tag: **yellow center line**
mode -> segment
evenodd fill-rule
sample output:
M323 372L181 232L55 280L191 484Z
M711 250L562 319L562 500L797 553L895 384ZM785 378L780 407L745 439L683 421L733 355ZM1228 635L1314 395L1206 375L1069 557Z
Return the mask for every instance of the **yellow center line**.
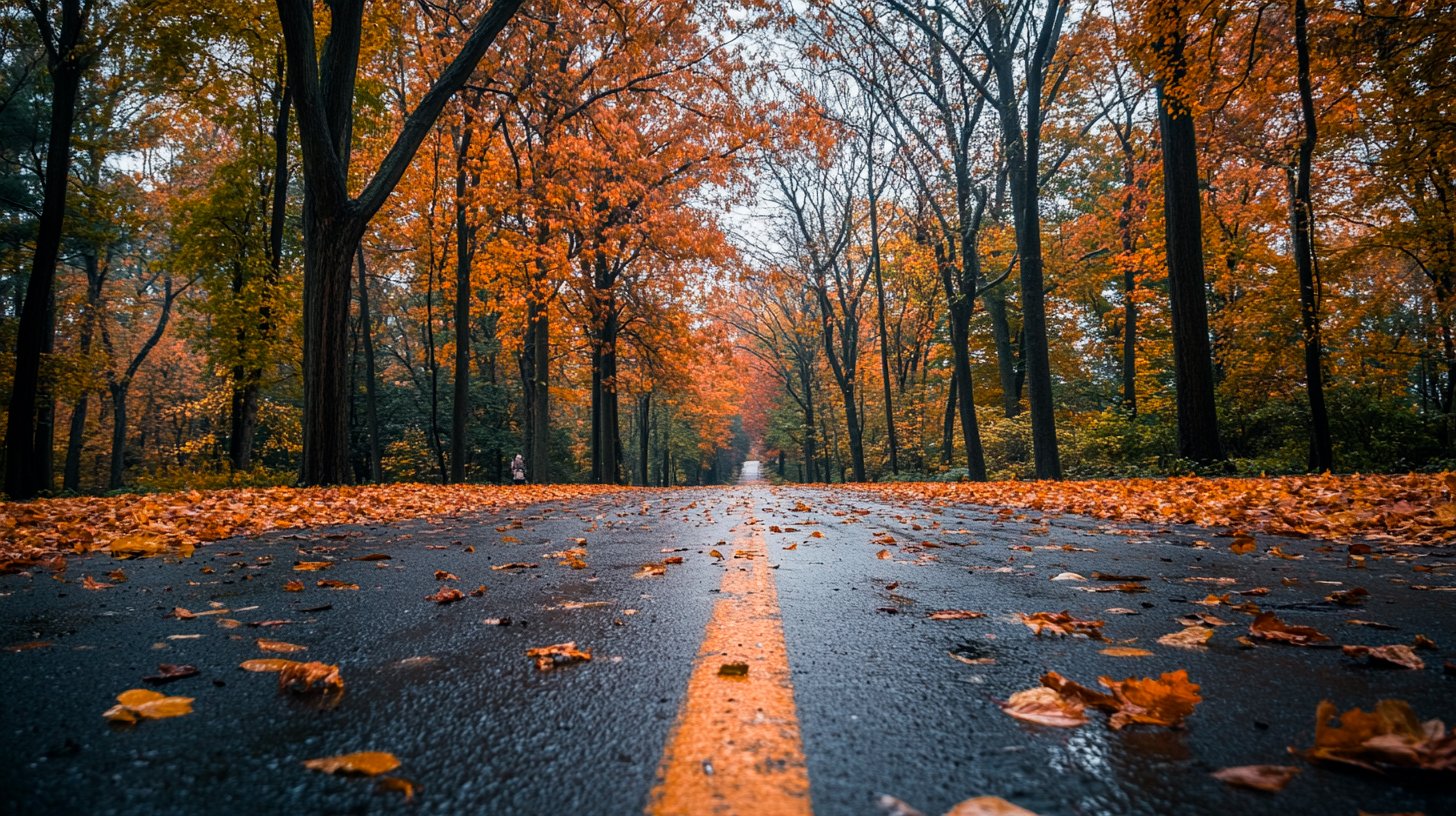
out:
M800 736L774 581L762 538L756 529L734 542L735 552L727 555L720 598L708 623L682 706L658 768L657 781L645 811L650 816L698 814L759 814L763 816L806 816L811 813L808 775Z

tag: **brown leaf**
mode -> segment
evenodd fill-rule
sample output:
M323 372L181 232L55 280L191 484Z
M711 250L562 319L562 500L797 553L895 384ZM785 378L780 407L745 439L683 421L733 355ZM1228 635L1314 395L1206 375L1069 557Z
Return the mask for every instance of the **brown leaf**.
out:
M289 592L299 592L304 591L305 587L301 580L288 580L283 586L283 590Z
M94 579L89 575L85 575L83 579L83 588L87 590L100 590L112 587L114 584L98 581Z
M1370 593L1362 587L1354 587L1347 590L1335 591L1324 597L1324 601L1347 607L1361 606L1367 599Z
M295 571L317 571L330 568L334 562L326 561L306 561L295 563L292 568Z
M1111 647L1098 650L1102 654L1117 657L1141 657L1153 655L1153 652L1144 649L1132 647Z
M1167 634L1159 637L1157 642L1163 645L1189 649L1200 649L1204 647L1214 634L1214 629L1194 625L1177 632Z
M1106 640L1100 630L1105 625L1104 621L1073 618L1067 610L1060 612L1041 612L1019 615L1021 621L1039 635L1045 630L1057 635L1082 635L1094 640Z
M1253 536L1243 532L1238 532L1234 534L1230 549L1235 555L1243 555L1252 552L1256 547L1256 542Z
M430 595L425 596L425 599L442 605L454 602L463 599L464 595L459 589L452 587L441 587L438 591Z
M1249 636L1261 640L1301 646L1308 646L1318 642L1327 641L1331 639L1313 627L1292 625L1282 622L1271 612L1266 612L1257 616L1250 626Z
M1173 728L1180 727L1201 700L1198 685L1190 682L1186 670L1181 669L1170 673L1164 673L1158 678L1128 678L1122 681L1113 681L1106 677L1099 677L1099 683L1111 690L1117 702L1117 709L1113 714L1109 724L1116 730L1130 724L1148 724Z
M193 713L191 705L195 698L166 696L158 692L147 689L131 689L117 696L118 704L104 712L102 716L113 723L126 724L133 724L146 719L164 719Z
M1078 699L1065 697L1052 688L1041 686L1014 693L1001 707L1004 712L1015 718L1041 725L1069 728L1081 726L1087 722L1084 704Z
M724 557L720 551L716 549L709 549L708 555L715 559L722 560Z
M411 781L396 777L386 777L378 780L375 786L377 792L385 793L392 792L402 794L406 802L412 801L415 787Z
M1371 770L1386 768L1420 769L1450 773L1456 770L1456 733L1449 733L1441 720L1419 721L1410 705L1402 700L1387 699L1378 702L1373 711L1367 713L1358 708L1340 714L1337 707L1330 701L1321 701L1317 709L1315 743L1305 754L1310 760L1347 764Z
M1292 778L1300 772L1300 768L1293 766L1269 765L1248 765L1224 768L1211 774L1214 778L1234 786L1269 792L1281 792Z
M560 666L581 661L591 661L591 655L589 651L576 649L576 643L574 641L533 648L526 651L526 656L535 658L537 670L548 671Z
M665 575L667 569L665 565L660 563L644 564L639 568L634 577L639 578L643 578L661 576Z
M385 553L372 553L356 557L352 560L359 561L369 562L378 561L391 560L392 556Z
M494 565L490 568L494 571L520 569L535 569L539 567L537 563L515 562L498 565Z
M200 673L196 666L163 663L158 665L158 670L156 674L143 677L143 681L154 684L161 684L196 675Z
M332 579L321 579L316 582L316 586L323 588L338 590L357 590L360 588L358 584Z
M434 576L437 581L457 581L460 579L455 574L442 570L436 570Z
M1149 580L1147 576L1137 575L1124 575L1105 573L1094 570L1091 574L1091 578L1098 581L1117 582L1141 582Z
M390 752L366 751L328 757L305 760L303 764L307 769L333 774L364 776L376 776L394 770L400 766L400 761Z
M279 672L279 688L301 693L315 691L326 693L342 692L344 687L338 666L319 662L306 662L302 663L289 661L289 665L282 666Z
M926 616L931 620L943 621L950 620L959 620L974 619L984 617L984 613L966 610L947 609L932 611Z
M1425 668L1425 663L1413 650L1410 646L1399 644L1374 647L1359 645L1345 645L1341 648L1346 656L1357 658L1364 658L1373 663L1382 663L1414 670L1421 670Z
M888 549L882 549L876 553L876 558L882 560L887 560L893 557Z

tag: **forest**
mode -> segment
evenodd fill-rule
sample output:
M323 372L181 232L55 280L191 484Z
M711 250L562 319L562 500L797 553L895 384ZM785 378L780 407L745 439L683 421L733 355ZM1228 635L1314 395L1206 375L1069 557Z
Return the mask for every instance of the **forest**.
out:
M1451 0L433 0L247 0L219 5L158 0L22 0L0 9L0 399L7 497L234 486L505 482L518 452L533 483L722 484L751 455L786 482L844 482L1432 471L1456 469L1456 3Z

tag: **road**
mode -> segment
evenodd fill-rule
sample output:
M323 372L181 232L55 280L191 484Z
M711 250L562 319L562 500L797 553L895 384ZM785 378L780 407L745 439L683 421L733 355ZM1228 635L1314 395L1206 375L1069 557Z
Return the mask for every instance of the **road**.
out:
M1456 645L1456 607L1448 593L1409 588L1454 583L1447 553L1418 551L1421 574L1404 558L1369 559L1363 569L1348 568L1344 547L1260 538L1297 559L1233 554L1217 530L1155 528L992 508L889 504L866 492L759 485L633 492L478 516L284 532L209 544L184 561L74 558L63 583L45 574L0 576L0 792L6 813L876 814L885 794L933 816L972 796L996 795L1038 814L1456 813L1456 793L1427 779L1397 778L1310 765L1286 750L1311 746L1318 701L1369 709L1379 698L1404 698L1424 717L1456 721L1447 656ZM1006 716L997 704L1052 670L1083 683L1186 669L1205 697L1183 729L1108 727L1105 714L1074 730L1031 725ZM1409 643L1418 632L1438 642L1423 671L1368 668L1332 648L1239 644L1248 616L1191 603L1209 594L1268 587L1250 599L1289 622L1315 626L1341 644ZM201 673L157 688L195 699L189 716L112 726L100 714L162 663L195 665ZM392 751L415 796L305 769L302 760L363 750ZM245 659L283 657L338 664L345 686L341 696L282 692L271 674L242 671ZM1106 621L1107 638L1153 652L1133 659L1102 654L1108 643L1035 635L1016 614L1057 610ZM1271 763L1305 768L1281 794L1232 788L1208 776L1224 766ZM1196 611L1227 618L1205 649L1189 650L1156 643ZM572 641L592 659L541 671L527 649ZM1145 577L1145 593L1089 592L1106 584L1052 577L1096 572ZM1358 585L1371 593L1361 609L1342 608L1322 597ZM487 589L444 606L425 599L444 585L469 590ZM88 592L80 583L121 567L126 582ZM262 654L258 637L307 646L300 654ZM926 616L938 609L982 611L984 618L942 621ZM319 588L320 579L359 585L357 590ZM297 562L331 562L321 571L294 571ZM1347 624L1358 617L1395 628Z

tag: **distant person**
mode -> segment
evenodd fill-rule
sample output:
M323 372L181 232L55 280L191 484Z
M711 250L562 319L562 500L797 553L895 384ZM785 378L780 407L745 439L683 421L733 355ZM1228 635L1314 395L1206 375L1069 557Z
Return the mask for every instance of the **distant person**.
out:
M519 452L514 458L510 466L513 483L515 485L524 485L526 482L526 465L522 455Z

